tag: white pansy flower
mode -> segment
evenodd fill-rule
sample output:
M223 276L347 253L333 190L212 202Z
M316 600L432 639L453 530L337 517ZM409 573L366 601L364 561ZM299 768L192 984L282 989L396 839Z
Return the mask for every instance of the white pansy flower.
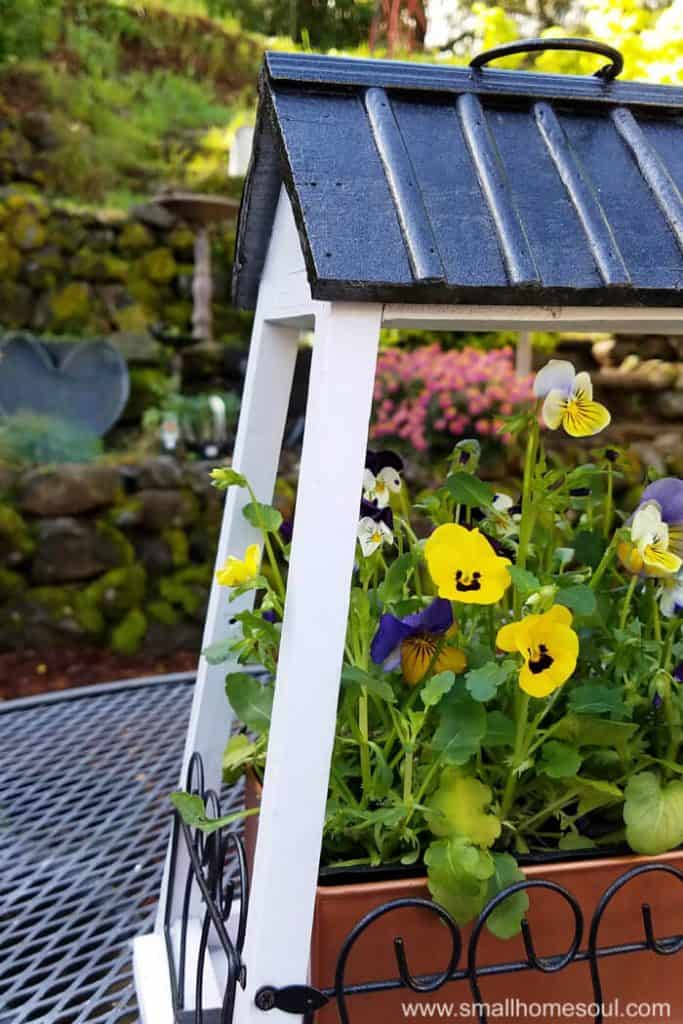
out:
M363 556L369 557L384 544L393 544L393 535L392 531L387 524L382 521L377 521L368 516L360 519L357 534Z
M376 504L378 508L384 508L389 505L391 492L398 493L401 489L401 479L397 470L389 466L385 466L375 475L369 468L365 469L363 481L363 490L364 496L367 500Z

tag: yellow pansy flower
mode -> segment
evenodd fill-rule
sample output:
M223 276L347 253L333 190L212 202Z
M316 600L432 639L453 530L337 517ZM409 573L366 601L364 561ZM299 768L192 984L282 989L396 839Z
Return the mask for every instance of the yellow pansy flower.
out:
M634 572L643 571L652 576L666 576L676 574L683 566L683 558L670 550L670 533L668 524L662 520L662 510L658 501L650 500L641 505L634 514L631 526L631 548L620 554L627 568Z
M534 392L538 398L545 398L541 414L546 425L554 431L562 427L572 437L583 437L592 436L600 432L608 426L611 420L609 410L603 405L593 400L593 390L591 378L587 372L577 373L570 362L563 360L550 360L548 364L539 371L534 382Z
M512 582L507 568L511 560L497 555L487 538L477 529L470 530L457 524L445 524L437 528L425 543L424 552L431 577L437 587L440 597L465 603L489 605L498 602Z
M531 614L521 620L502 627L498 632L496 641L498 648L506 652L519 652L524 660L519 676L519 684L522 690L533 697L546 697L566 682L574 672L578 658L579 644L578 636L572 628L572 613L563 605L554 605L550 610L542 614Z
M247 547L243 561L233 556L228 556L225 565L216 574L217 581L220 585L235 587L243 584L253 579L258 574L260 563L260 547L257 543Z

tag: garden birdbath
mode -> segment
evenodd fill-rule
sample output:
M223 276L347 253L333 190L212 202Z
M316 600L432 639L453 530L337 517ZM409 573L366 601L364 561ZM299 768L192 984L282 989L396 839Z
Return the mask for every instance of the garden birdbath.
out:
M169 851L156 932L135 941L137 985L143 1024L194 1021L193 1003L209 1008L203 1020L240 1024L288 1024L314 1008L319 991L307 987L329 771L333 745L379 336L383 327L469 332L489 330L681 333L683 268L683 88L613 81L622 65L620 54L590 40L532 40L529 49L574 47L607 55L613 62L595 77L551 75L483 68L487 61L510 52L504 47L475 59L469 68L278 53L267 54L260 78L260 103L252 158L240 214L234 274L234 302L256 312L232 467L250 481L254 494L236 485L228 491L216 564L242 555L260 536L242 512L248 501L271 502L301 331L314 331L304 439L250 898L228 939L218 909L211 921L223 937L215 955L198 956L211 940L200 898L191 906L185 880L199 861L194 847L176 842ZM197 753L203 758L202 789L220 790L222 753L233 715L225 695L226 664L212 665L203 657L198 672L181 786ZM228 621L252 606L247 593L230 602L226 588L212 586L203 647L224 639ZM170 991L181 959L189 979L204 965L203 996L174 988L175 1015ZM161 201L180 214L184 205L170 196ZM199 216L200 197L191 197L186 210ZM198 332L206 331L206 311L198 314Z
M176 191L160 194L153 201L190 225L195 230L194 257L192 335L197 343L213 345L212 324L212 279L210 233L212 226L233 218L239 205L235 200L223 196Z

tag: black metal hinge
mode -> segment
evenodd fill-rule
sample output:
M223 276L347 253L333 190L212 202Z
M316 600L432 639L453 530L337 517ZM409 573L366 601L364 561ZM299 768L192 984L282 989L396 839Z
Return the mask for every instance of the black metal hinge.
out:
M264 1011L275 1009L285 1012L299 1015L312 1012L319 1009L328 1003L328 997L315 988L303 985L292 985L279 988L265 986L259 989L255 996L255 1006Z

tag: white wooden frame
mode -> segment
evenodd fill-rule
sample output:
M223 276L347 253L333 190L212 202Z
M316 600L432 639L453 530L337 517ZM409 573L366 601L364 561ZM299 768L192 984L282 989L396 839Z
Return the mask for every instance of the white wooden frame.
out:
M265 1015L254 1004L254 994L263 986L306 982L315 895L364 462L380 327L415 327L437 330L562 330L668 333L683 332L683 309L435 306L312 301L290 204L283 189L279 202L256 311L233 466L249 478L260 501L271 500L279 457L299 331L314 329L314 346L287 595L244 952L247 974L246 990L238 989L234 1024L292 1024L297 1019L274 1009ZM181 780L193 751L202 753L209 787L219 787L221 755L233 719L222 686L227 666L212 667L200 660ZM172 1024L172 1015L163 932L165 900L170 898L171 920L178 918L178 894L171 881L168 857L155 934L135 940L135 971L143 1024ZM255 534L240 514L246 494L233 488L226 502L216 564L222 564L228 554L242 555ZM204 635L204 646L225 637L228 618L235 611L225 590L213 585ZM207 991L226 973L214 954Z

